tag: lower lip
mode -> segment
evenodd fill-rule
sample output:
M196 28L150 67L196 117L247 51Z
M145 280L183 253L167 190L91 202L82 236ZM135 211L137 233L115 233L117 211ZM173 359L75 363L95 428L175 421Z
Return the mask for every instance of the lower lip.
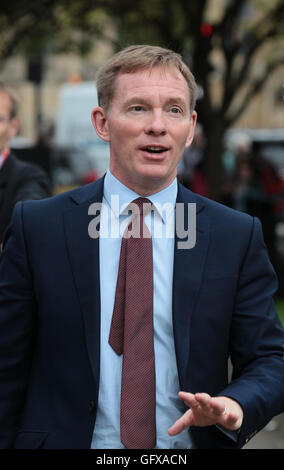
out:
M167 155L169 151L170 150L166 150L160 153L152 153L148 152L145 150L140 150L145 158L152 161L160 161L164 159Z

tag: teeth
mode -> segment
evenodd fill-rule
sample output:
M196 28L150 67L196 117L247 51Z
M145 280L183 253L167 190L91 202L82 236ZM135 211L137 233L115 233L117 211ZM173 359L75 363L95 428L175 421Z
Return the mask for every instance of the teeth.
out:
M148 151L155 152L160 152L165 150L165 148L160 147L156 147L148 146L150 147L146 147L147 152Z

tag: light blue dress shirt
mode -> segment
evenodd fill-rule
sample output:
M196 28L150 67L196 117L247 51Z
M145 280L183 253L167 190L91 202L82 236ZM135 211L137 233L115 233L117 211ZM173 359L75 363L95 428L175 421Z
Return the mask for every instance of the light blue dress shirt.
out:
M145 215L145 221L152 235L153 246L154 284L154 296L153 300L154 318L154 341L156 384L156 421L157 441L156 448L173 449L188 449L193 447L188 430L184 431L176 436L168 436L168 429L185 411L184 403L177 396L180 389L177 369L172 320L172 293L175 223L175 213L174 209L177 195L177 180L175 179L169 187L148 197L155 206L156 210ZM100 262L101 316L101 339L100 380L97 415L91 447L95 449L110 448L119 449L124 447L120 440L120 403L122 360L122 355L118 356L109 345L108 340L113 310L121 244L121 235L129 221L129 213L124 210L127 205L139 196L119 181L108 171L105 177L103 204L101 213L99 250ZM120 223L121 229L117 230Z

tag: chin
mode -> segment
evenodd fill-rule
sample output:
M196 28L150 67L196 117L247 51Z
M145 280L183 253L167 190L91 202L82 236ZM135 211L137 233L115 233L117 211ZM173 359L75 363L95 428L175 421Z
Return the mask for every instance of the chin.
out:
M176 175L174 172L170 173L161 168L160 169L156 168L149 169L139 173L139 176L136 181L140 183L141 186L151 188L152 190L156 190L163 189L168 186L172 182Z
M162 165L158 165L154 164L155 165L147 165L144 167L140 169L139 174L140 172L141 177L152 179L166 179L170 177L170 176L173 172L169 171L169 169Z

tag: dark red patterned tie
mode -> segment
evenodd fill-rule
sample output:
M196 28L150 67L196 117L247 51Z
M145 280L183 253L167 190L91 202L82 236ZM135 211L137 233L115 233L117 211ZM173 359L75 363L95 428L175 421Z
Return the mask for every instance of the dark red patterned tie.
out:
M153 329L153 271L152 238L143 218L143 206L149 210L152 204L145 198L139 198L132 202L137 205L136 216L126 229L123 236L122 241L114 307L109 339L109 344L119 356L123 352L120 425L121 435L121 441L127 449L150 449L155 447L156 441L156 426L155 422L156 404L155 367ZM138 233L134 231L135 219L141 229ZM130 232L135 235L129 237Z

